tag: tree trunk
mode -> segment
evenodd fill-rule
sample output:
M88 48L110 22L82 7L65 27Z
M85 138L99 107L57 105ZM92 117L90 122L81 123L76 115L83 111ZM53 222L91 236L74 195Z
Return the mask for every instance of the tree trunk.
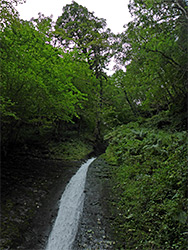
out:
M137 116L138 118L138 113L136 109L129 99L128 96L128 95L125 89L122 91L124 91L125 97L132 111L136 118Z

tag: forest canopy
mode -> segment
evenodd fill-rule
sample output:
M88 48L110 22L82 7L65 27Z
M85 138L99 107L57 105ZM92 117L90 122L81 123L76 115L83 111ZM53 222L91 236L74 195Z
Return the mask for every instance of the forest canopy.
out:
M85 7L75 2L64 7L61 15L54 24L51 18L40 14L38 18L27 21L21 20L14 6L18 1L1 1L2 14L1 47L1 100L2 138L5 151L9 144L27 141L27 135L23 133L29 128L31 134L43 134L47 132L54 133L61 124L75 122L89 128L98 139L102 137L101 132L114 126L139 119L149 118L161 114L162 123L167 123L173 125L175 129L182 129L186 127L187 69L187 26L188 18L186 1L144 1L135 0L129 2L129 9L132 16L132 21L125 25L125 30L122 34L114 35L107 26L105 19L97 17ZM106 74L108 63L114 55L116 62L116 71L111 77Z

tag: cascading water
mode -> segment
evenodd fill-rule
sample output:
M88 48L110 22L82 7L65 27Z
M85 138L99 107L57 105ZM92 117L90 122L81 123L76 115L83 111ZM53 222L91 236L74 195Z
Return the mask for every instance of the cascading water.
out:
M87 162L83 164L67 185L65 190L61 197L59 209L58 214L56 219L49 237L47 245L46 250L71 250L71 248L77 233L79 219L81 214L82 214L84 201L84 190L87 172L89 166L96 158L90 158Z

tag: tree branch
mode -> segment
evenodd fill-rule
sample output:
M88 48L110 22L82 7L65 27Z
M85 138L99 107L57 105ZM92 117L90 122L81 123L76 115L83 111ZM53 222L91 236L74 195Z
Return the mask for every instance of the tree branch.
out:
M172 63L170 64L175 65L179 67L180 69L181 67L182 66L178 63L172 58L168 56L163 52L158 50L159 49L154 50L146 48L145 48L147 52L152 52L161 54L161 55L167 59L168 59L169 63Z
M184 7L182 7L180 3L179 4L178 0L175 0L175 2L179 9L184 13L187 20L188 20L188 14L186 10L185 11Z

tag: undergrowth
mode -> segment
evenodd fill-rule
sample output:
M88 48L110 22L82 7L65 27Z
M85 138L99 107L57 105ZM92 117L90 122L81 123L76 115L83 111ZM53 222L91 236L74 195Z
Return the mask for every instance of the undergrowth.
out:
M55 159L68 160L81 160L83 159L93 151L93 145L87 141L79 138L73 138L75 139L70 139L64 142L58 142L60 143L54 142L56 143L51 143L49 146L51 154L51 157Z
M128 125L122 125L106 136L109 141L109 145L104 156L110 165L114 165L113 177L115 181L114 192L116 199L112 210L114 214L114 229L118 243L116 249L138 249L149 250L154 249L161 250L174 249L183 250L187 248L187 221L188 219L186 211L187 205L187 165L186 161L187 153L187 141L186 132L179 132L171 133L166 131L142 128L141 129L137 123L133 123Z

